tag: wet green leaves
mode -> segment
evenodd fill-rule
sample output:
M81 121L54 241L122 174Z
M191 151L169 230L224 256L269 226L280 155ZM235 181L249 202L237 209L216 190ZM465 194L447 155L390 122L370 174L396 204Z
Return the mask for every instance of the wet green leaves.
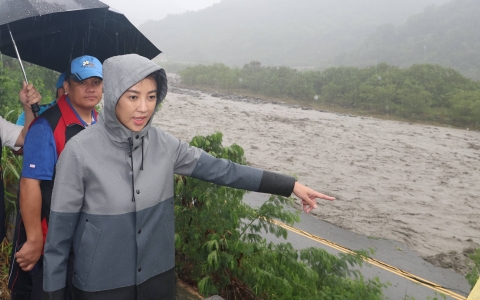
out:
M265 233L271 233L280 238L287 238L287 230L267 221L273 219L292 225L299 220L299 213L290 211L284 208L293 205L293 199L273 195L260 208L252 208L241 201L246 191L219 186L188 177L175 176L175 207L176 229L175 239L176 253L176 273L185 281L196 285L204 296L218 294L227 299L382 299L382 289L385 285L376 280L365 280L358 271L349 269L357 265L361 265L363 252L356 255L332 255L321 249L311 248L299 251L289 243L269 244L264 237ZM218 132L207 137L197 136L192 139L191 145L202 148L216 157L229 159L240 164L246 164L243 149L237 145L226 147L222 145L222 134Z

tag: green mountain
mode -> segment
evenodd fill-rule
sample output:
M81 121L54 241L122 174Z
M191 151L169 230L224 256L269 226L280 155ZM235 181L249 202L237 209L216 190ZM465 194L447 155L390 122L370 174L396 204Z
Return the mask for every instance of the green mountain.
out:
M430 6L422 13L410 17L406 23L400 26L387 25L381 26L354 51L338 56L335 61L335 65L365 66L383 62L403 67L407 67L416 63L425 63L438 64L442 66L452 68L473 79L480 79L480 35L479 31L480 25L480 0L454 0L440 6Z
M188 12L178 15L170 15L159 21L150 21L140 26L140 30L164 52L169 61L176 61L202 63L222 62L231 65L241 65L255 60L267 65L306 66L310 67L317 66L323 67L332 65L332 60L341 53L355 49L382 24L389 23L395 25L403 24L411 14L421 12L427 5L443 3L447 0L296 0L224 0L219 3L197 12Z

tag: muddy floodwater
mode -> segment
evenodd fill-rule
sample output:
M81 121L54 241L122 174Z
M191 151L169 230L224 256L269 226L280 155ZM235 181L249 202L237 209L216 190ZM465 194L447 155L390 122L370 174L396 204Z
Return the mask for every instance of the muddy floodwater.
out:
M161 109L155 117L153 123L182 140L189 141L196 135L208 135L220 130L224 135L224 145L235 143L243 147L249 165L286 174L296 174L301 182L319 191L337 197L335 202L319 201L319 207L311 213L319 218L344 228L376 238L387 238L402 242L421 255L439 265L445 263L446 267L462 257L465 251L480 244L480 132L463 129L422 125L403 122L317 111L269 101L235 96L206 94L202 92L171 88Z

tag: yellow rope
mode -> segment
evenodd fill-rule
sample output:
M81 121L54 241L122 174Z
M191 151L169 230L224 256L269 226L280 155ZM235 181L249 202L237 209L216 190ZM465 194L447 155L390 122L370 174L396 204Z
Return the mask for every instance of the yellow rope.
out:
M458 300L466 300L466 297L458 294L447 289L439 285L429 281L420 277L387 264L380 261L372 258L367 257L363 259L369 263L376 266L400 276L419 284L423 285L429 288L451 297ZM270 222L291 231L315 241L319 242L325 245L344 253L351 254L355 254L355 252L347 248L333 242L317 236L275 220L270 220ZM472 300L480 300L480 284L477 282L477 294L476 298L472 298ZM469 296L468 300L471 300Z

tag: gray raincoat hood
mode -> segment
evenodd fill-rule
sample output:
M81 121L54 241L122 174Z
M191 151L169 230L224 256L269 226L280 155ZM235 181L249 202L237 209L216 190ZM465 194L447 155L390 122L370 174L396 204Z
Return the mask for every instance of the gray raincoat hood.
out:
M157 105L161 103L167 94L167 79L165 71L158 65L146 58L135 54L124 55L112 57L106 60L103 65L104 74L104 109L101 111L98 122L108 129L109 137L117 146L123 147L126 142L128 145L128 138L132 138L135 144L132 146L137 147L138 139L133 139L134 136L144 137L150 128L152 119L150 119L144 128L139 132L133 132L121 124L116 116L115 109L118 101L125 91L142 80L154 72L157 83Z

